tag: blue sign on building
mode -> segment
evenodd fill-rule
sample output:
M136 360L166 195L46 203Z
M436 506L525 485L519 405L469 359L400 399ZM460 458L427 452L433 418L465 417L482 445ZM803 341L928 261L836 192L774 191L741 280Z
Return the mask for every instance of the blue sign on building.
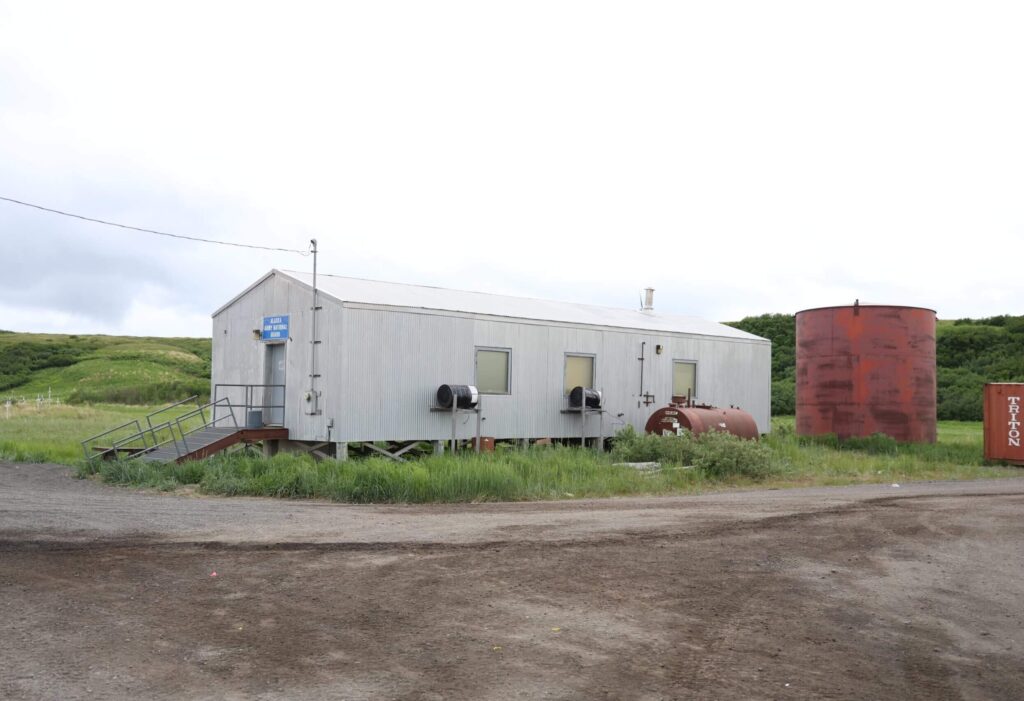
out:
M289 315L282 315L278 316L267 316L263 318L263 322L261 340L266 341L284 341L288 339L289 335Z

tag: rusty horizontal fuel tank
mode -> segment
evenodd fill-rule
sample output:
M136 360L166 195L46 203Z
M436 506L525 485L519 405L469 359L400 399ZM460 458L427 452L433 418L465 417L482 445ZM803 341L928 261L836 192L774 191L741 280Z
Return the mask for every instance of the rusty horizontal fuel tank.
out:
M1002 461L1024 466L1024 441L1021 436L1024 431L1024 383L991 383L984 386L984 457L988 460Z
M755 419L747 412L737 408L724 409L709 407L698 408L672 404L654 411L645 425L646 432L661 435L680 435L684 430L696 435L711 430L724 431L743 438L757 439L759 434Z
M936 442L936 315L934 310L916 307L855 304L851 306L829 307L806 310L796 313L796 430L798 435L836 434L840 439L882 433L902 442Z

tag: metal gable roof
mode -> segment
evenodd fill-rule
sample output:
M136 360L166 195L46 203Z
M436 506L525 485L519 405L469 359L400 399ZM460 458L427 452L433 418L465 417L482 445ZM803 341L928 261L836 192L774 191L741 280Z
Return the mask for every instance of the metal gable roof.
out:
M565 302L508 296L494 294L318 274L317 279L318 290L338 301L405 308L446 311L553 322L559 322L662 332L679 333L754 341L766 341L766 339L720 323L704 320L696 317ZM269 274L280 274L311 288L313 275L304 272L275 270Z

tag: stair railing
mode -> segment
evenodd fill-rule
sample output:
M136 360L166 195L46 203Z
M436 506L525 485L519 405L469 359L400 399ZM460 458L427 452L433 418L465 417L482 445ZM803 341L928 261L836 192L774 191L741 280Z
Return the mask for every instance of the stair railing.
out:
M174 430L175 424L171 421L166 422L153 426L149 430L153 444L152 450L146 452L152 452L172 442L177 456L182 457L181 448L178 441L174 435ZM160 432L165 430L167 431L170 437L160 442Z
M152 419L157 416L170 410L183 405L194 402L199 407L200 403L197 395L193 395L187 398L169 405L149 414L145 418L150 429L153 429Z
M191 452L187 442L187 436L198 431L215 426L218 422L230 418L236 430L239 426L233 407L227 398L201 404L195 409L175 418L154 426L151 421L153 417L170 409L192 401L195 397L190 397L146 416L147 425L144 429L139 420L130 421L117 427L91 437L81 442L85 458L89 462L97 458L103 458L112 453L116 456L121 452L130 452L133 457L145 453L151 452L173 442L176 454L180 457ZM114 442L111 447L90 455L88 446L95 441L130 427L137 429L134 433ZM182 421L190 419L199 416L202 423L197 427L187 430L182 426ZM125 447L132 443L142 440L142 448ZM217 408L228 409L223 416L217 417ZM161 441L161 433L166 430L170 437ZM207 420L206 409L211 409L211 418Z
M219 383L214 385L213 398L217 402L229 399L228 403L221 406L244 409L244 414L247 426L250 412L258 409L263 412L263 425L279 425L284 423L286 411L286 384L247 384ZM273 418L281 418L280 422L270 420ZM241 393L241 402L235 401Z
M187 443L187 435L215 426L220 420L230 417L236 430L239 428L236 416L227 398L210 402L176 418L175 422L185 449L185 454L192 452ZM199 415L203 422L197 427L187 431L182 428L181 422ZM217 408L228 408L228 415L217 418ZM211 409L211 420L207 421L204 411L207 407Z
M137 433L130 435L130 439L137 439L141 436L144 443L144 449L146 449L145 441L145 437L139 420L132 420L121 425L85 439L81 443L83 450L84 456L88 462L97 457L101 458L111 453L116 451L119 447L130 440L125 439L115 442L113 446L102 451L90 455L89 448L90 444L100 439L111 435L131 426L135 427Z

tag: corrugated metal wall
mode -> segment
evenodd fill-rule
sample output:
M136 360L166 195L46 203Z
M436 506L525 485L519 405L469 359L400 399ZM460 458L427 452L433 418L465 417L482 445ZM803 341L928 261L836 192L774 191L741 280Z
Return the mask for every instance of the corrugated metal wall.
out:
M697 399L721 406L738 405L753 415L762 433L770 429L770 345L766 342L592 328L535 321L503 320L453 312L400 310L347 303L321 297L319 365L322 415L309 417L304 395L309 383L309 290L283 277L272 276L214 317L213 382L263 383L264 346L251 337L265 315L291 314L286 422L293 439L346 441L440 439L451 437L450 415L429 412L437 387L443 383L474 384L476 346L511 349L510 395L483 395L483 435L504 438L579 437L580 417L562 414L565 353L594 354L596 387L605 393L604 435L611 435L626 422L641 430L650 414L671 399L672 360L697 361ZM645 340L644 389L655 396L655 404L644 406L640 396L640 354ZM470 437L476 431L473 417L460 418L459 437ZM598 435L598 419L588 420L588 435ZM327 421L335 420L328 437ZM654 351L658 343L664 347L660 355Z

